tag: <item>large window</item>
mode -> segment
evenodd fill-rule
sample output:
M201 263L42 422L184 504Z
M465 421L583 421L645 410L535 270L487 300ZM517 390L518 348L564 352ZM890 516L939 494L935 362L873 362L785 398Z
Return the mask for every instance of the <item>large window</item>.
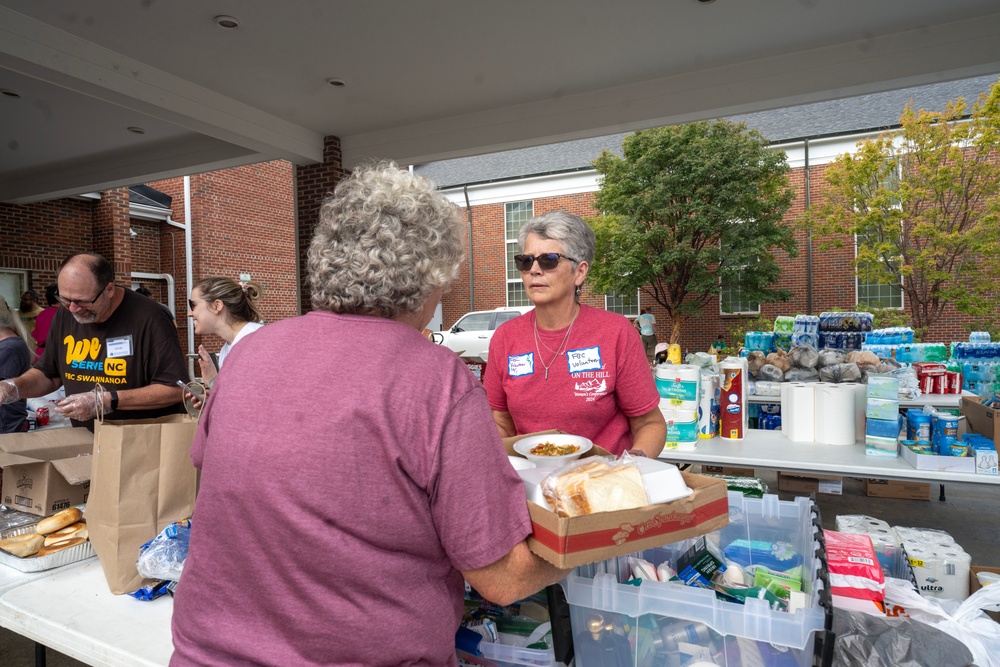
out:
M744 296L742 286L742 269L735 279L720 284L720 314L760 314L760 304ZM725 255L726 249L723 243L720 248Z
M519 229L522 224L534 217L533 208L533 200L505 203L506 268L507 306L528 306L532 305L526 294L520 274L514 264L514 256L518 254L517 235Z
M21 295L30 287L28 271L20 269L0 268L0 297L3 297L9 306L15 309L19 308ZM44 297L42 299L44 303Z
M631 318L638 317L639 313L638 298L638 292L631 294L619 295L617 292L613 291L605 296L605 309Z
M888 282L880 282L878 275L874 271L875 265L858 262L856 267L857 303L872 308L903 308L903 292L901 283L896 281ZM856 235L856 257L858 248L868 241L868 237L864 235Z

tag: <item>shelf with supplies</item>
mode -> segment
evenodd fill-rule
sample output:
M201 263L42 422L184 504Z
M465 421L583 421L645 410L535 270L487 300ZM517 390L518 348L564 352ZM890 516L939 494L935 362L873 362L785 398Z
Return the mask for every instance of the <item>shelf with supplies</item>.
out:
M927 406L941 409L946 408L959 408L963 397L967 398L976 397L974 393L964 390L962 394L923 394L915 399L899 399L900 408L921 408ZM777 396L763 396L751 394L746 398L749 403L758 404L765 404L780 403L781 399Z
M893 458L867 455L863 442L842 446L792 442L781 431L749 429L743 441L734 441L718 438L699 440L694 450L665 449L658 458L673 462L769 469L789 472L830 474L865 478L898 479L928 482L961 482L992 485L1000 485L1000 476L974 473L915 469L901 457Z

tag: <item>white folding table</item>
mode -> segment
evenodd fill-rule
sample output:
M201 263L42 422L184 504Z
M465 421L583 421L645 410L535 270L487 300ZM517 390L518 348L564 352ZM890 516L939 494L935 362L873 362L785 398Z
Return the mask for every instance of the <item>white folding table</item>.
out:
M48 572L37 578L11 586L0 595L0 626L90 665L122 667L150 667L167 665L173 652L171 629L173 601L168 595L149 602L142 602L126 595L116 596L111 593L98 560L93 558L78 564L73 564Z

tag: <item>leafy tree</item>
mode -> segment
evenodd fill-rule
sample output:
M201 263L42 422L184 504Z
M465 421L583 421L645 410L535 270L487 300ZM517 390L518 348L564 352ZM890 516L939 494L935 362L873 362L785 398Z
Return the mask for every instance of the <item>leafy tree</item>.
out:
M913 329L924 332L941 318L948 303L980 323L991 321L995 310L993 299L996 272L1000 265L1000 167L997 150L1000 145L1000 81L973 106L969 115L963 98L949 103L943 112L915 111L911 102L902 113L900 130L860 142L855 155L841 155L825 172L826 187L821 202L804 220L817 235L828 237L820 247L839 246L853 234L859 237L855 266L863 266L874 281L889 284L901 284Z
M767 141L756 131L748 131L744 125L715 120L636 132L624 140L622 158L606 151L593 163L604 179L593 206L604 213L589 220L597 235L596 260L591 270L596 292L634 293L637 289L653 298L671 316L671 343L679 342L682 323L718 298L722 285L739 287L741 301L760 302L788 300L790 292L772 288L782 270L772 251L779 248L794 256L796 249L792 231L780 223L794 196L786 178L789 170L784 153L769 149Z

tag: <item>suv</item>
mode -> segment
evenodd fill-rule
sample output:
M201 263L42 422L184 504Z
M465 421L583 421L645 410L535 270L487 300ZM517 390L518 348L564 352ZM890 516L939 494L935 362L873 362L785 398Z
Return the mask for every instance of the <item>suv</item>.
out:
M472 357L480 357L483 361L487 359L490 340L496 328L501 324L531 310L533 306L520 307L501 307L494 310L470 312L461 317L449 331L435 332L431 334L431 340L438 344L446 346L461 356Z

